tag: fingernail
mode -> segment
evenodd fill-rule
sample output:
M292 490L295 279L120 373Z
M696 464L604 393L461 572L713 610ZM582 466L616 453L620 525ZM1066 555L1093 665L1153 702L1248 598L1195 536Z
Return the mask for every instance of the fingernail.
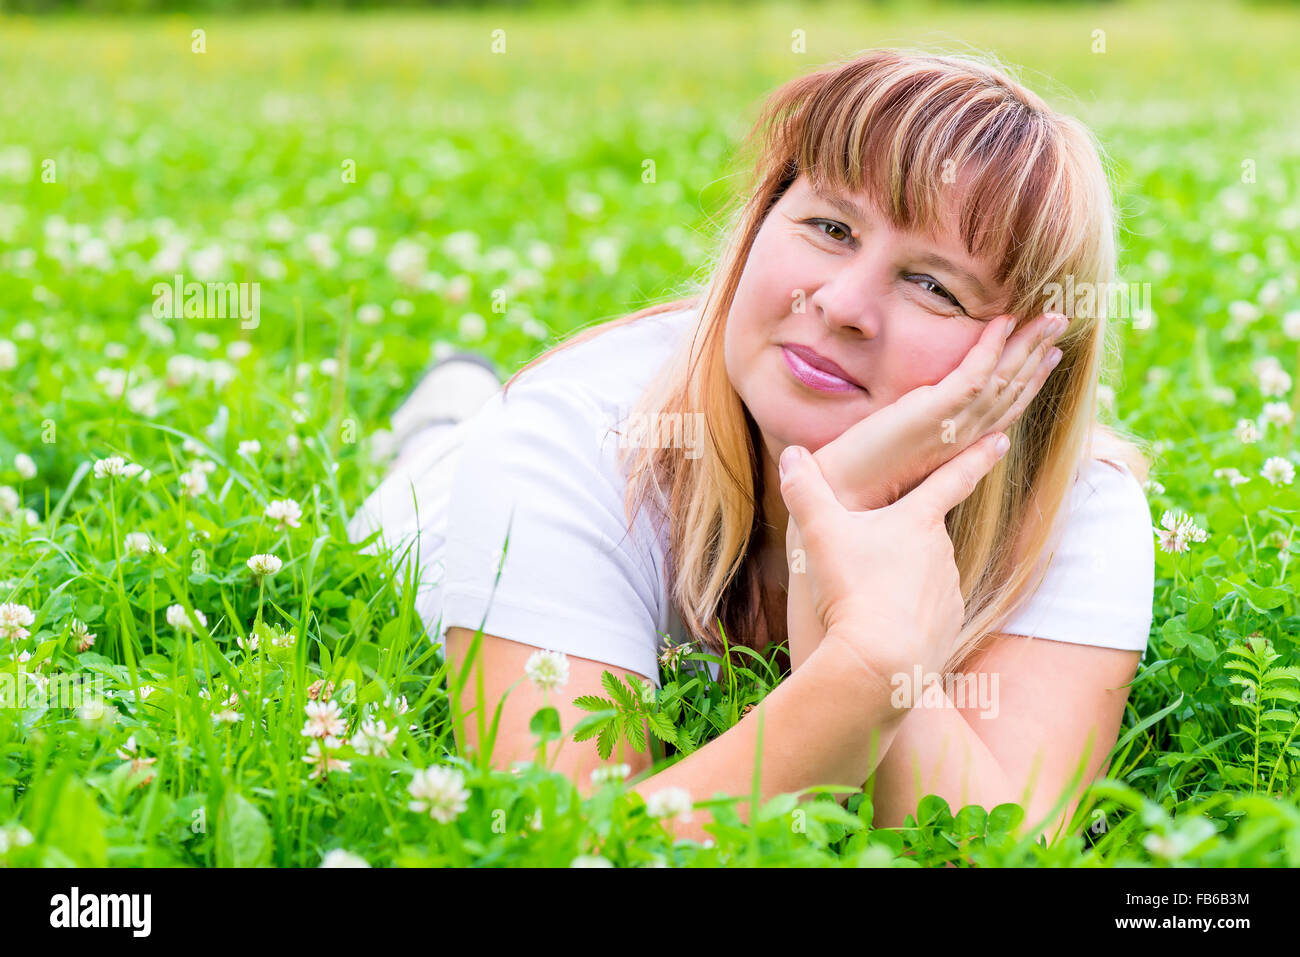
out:
M803 453L803 449L797 445L786 446L779 459L779 475L783 479L787 471L794 467L801 458Z
M1010 439L1004 434L1000 434L995 441L994 446L997 460L999 459L1008 451L1010 444Z
M1003 335L1004 337L1004 341L1009 338L1014 330L1016 322L1014 317L1008 319Z

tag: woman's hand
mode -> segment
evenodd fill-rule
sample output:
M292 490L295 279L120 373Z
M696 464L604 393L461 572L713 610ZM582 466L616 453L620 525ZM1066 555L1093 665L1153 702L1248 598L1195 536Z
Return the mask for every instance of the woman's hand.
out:
M951 653L966 613L952 544L944 522L948 512L966 498L1005 452L1006 435L996 432L964 450L934 471L914 489L886 507L852 512L841 504L823 476L813 456L799 446L789 446L780 457L781 493L790 513L791 541L801 543L802 555L790 554L791 578L804 573L812 607L828 641L841 644L887 684L896 673L910 673L917 663L927 672L938 671Z
M1044 314L1007 338L1015 322L1011 316L992 321L958 367L937 384L916 388L852 426L814 454L819 466L844 506L857 509L880 508L896 500L941 465L985 435L1010 428L1042 386L1061 354L1052 344L1069 321L1056 314Z

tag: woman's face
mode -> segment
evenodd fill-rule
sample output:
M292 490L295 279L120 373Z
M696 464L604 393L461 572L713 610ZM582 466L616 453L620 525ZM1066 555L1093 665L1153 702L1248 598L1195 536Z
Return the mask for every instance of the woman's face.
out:
M725 361L729 379L758 425L773 460L791 443L816 451L858 421L918 387L939 382L961 362L988 322L1000 315L1005 293L992 279L989 264L970 257L951 228L939 237L895 230L863 195L819 196L802 174L773 206L755 238L725 328ZM858 210L836 207L835 199L852 203Z

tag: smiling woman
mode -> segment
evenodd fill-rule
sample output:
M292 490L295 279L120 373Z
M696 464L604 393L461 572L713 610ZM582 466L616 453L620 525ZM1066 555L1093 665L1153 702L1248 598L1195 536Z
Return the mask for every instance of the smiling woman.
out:
M759 717L764 719L762 797L831 783L858 787L876 771L881 822L899 821L926 789L965 804L1022 801L1035 817L1047 814L1079 761L1095 774L1118 730L1125 694L1149 631L1154 559L1138 450L1094 418L1107 327L1102 318L1041 315L1044 283L1110 280L1116 265L1110 189L1092 136L999 71L976 60L879 50L791 81L774 93L754 129L754 183L734 213L709 281L696 295L599 325L527 364L475 415L408 454L358 516L354 537L378 527L391 546L418 543L423 592L416 605L457 666L483 631L473 667L484 686L480 719L505 698L493 763L531 756L530 721L542 694L513 686L537 648L571 656L565 699L601 692L603 670L656 682L664 635L722 654L788 642L791 675L736 727L637 786L644 794L676 786L701 795L750 793ZM998 671L1003 698L986 724L930 694L894 695L897 675L950 675L967 666ZM705 427L689 451L678 443L610 441L635 421L696 417ZM564 743L556 762L584 788L599 757L593 741ZM1126 562L1093 561L1098 543L1123 549ZM566 729L584 712L557 704ZM617 758L644 772L649 759L624 753ZM459 745L478 746L472 721ZM985 437L1006 433L1009 451Z

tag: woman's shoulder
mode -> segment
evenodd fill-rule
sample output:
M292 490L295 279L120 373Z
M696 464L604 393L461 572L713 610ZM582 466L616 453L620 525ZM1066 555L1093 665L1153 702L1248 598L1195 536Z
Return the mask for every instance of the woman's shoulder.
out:
M508 391L512 393L551 388L558 383L571 390L583 392L605 403L627 404L630 397L636 396L668 359L698 316L698 307L689 307L647 315L599 333L586 340L558 350L518 376Z
M588 481L602 475L607 485L621 488L622 479L609 435L629 413L647 385L691 326L694 310L686 309L643 317L556 353L518 377L510 387L494 394L476 415L464 438L461 469L484 479L489 475L535 484L543 472L558 482Z
M1142 486L1124 462L1094 457L1083 463L1060 515L1060 523L1040 560L1042 567L1037 586L997 630L1010 634L1028 635L1060 641L1139 651L1145 649L1152 618L1155 560L1150 508Z

